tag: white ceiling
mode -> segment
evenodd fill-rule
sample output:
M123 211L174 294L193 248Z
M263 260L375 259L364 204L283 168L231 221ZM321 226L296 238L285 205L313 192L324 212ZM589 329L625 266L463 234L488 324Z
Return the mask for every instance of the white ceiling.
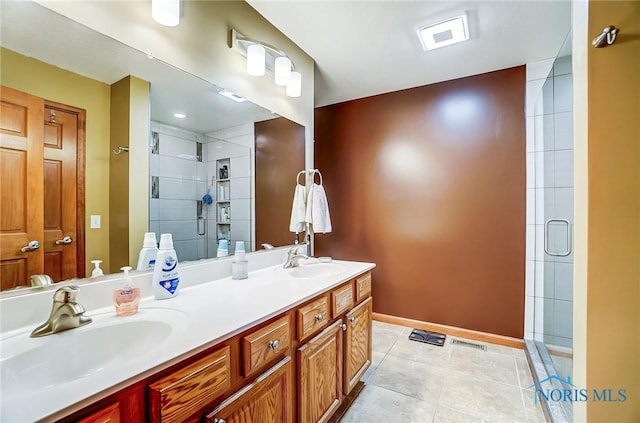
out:
M497 70L555 57L570 29L571 4L569 0L537 1L518 0L508 1L342 1L332 0L318 1L300 0L294 1L248 0L249 4L300 47L316 61L315 86L315 104L321 106ZM416 35L416 28L468 12L470 41L427 52L423 51Z

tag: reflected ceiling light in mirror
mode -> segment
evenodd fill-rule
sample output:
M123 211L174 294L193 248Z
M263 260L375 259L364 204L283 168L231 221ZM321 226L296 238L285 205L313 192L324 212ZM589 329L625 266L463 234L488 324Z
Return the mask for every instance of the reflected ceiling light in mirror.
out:
M417 30L418 36L424 50L432 50L468 40L469 36L467 17L466 12L465 14L451 18L441 22L423 27Z
M175 118L182 119L186 118L186 114L182 113L174 113L173 115Z
M278 57L275 59L274 70L274 80L277 85L284 86L288 84L291 79L292 69L292 64L291 60L287 57Z
M286 95L290 97L301 97L301 74L298 72L291 72L290 82L286 86Z
M232 100L239 103L247 101L247 99L227 90L222 90L217 93Z
M235 30L231 28L231 48L243 55L247 57L247 74L254 76L261 76L265 74L266 70L273 72L274 76L274 82L280 86L286 86L286 94L291 97L299 97L301 94L301 74L295 71L295 66L290 57L283 51L275 47L268 44L247 38Z
M152 0L152 18L160 24L165 26L174 27L179 24L180 16L180 0Z

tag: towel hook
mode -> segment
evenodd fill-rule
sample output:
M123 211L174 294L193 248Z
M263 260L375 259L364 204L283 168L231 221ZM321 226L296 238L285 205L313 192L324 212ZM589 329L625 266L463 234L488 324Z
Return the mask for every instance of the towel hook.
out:
M129 147L118 146L117 148L112 150L113 154L118 155L122 153L123 152L129 152Z

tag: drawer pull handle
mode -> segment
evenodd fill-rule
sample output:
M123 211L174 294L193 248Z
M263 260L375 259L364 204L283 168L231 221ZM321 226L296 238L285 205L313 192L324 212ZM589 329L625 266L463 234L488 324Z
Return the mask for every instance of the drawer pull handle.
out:
M226 421L224 419L214 418L213 423L226 423Z
M356 320L356 318L352 316L347 319L352 323L354 323Z
M340 325L340 328L344 331L348 330L347 329L347 325L343 323L343 324Z
M320 322L324 320L324 314L322 313L320 313L316 315L315 318L317 322Z
M270 340L268 346L269 344L269 348L270 348L274 351L276 351L278 349L280 342L279 340Z

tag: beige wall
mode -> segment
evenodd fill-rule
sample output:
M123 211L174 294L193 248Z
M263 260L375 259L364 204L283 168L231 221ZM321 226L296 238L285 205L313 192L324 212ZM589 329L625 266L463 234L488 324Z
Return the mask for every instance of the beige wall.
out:
M577 50L582 53L574 65L578 72L575 103L586 98L587 110L580 110L575 118L577 126L576 143L577 160L586 159L586 169L583 163L576 167L576 231L586 231L586 242L576 259L575 298L577 303L575 313L576 383L582 383L590 389L612 389L615 395L619 389L625 389L627 398L624 402L590 401L575 407L576 421L603 422L640 422L640 127L637 120L640 115L640 36L640 1L588 1L588 24L573 26L577 36L574 42L583 44ZM614 46L595 50L587 44L607 25L615 25L621 28L621 34ZM585 5L574 3L574 16L585 14ZM576 245L583 239L576 237ZM582 119L586 117L586 130Z
M80 108L86 110L86 195L85 199L86 255L86 271L89 276L93 266L90 261L96 259L104 260L103 267L109 270L109 140L110 98L109 85L56 67L2 48L0 64L0 84L53 101ZM89 220L91 215L102 215L102 225L101 229L89 229Z
M148 155L149 123L149 96L150 84L146 81L130 76L111 85L111 149L116 149L120 146L129 148L129 152L113 155L110 164L110 190L109 194L110 214L110 245L111 273L115 273L123 266L129 265L135 268L137 263L137 256L142 244L144 234L148 229L148 207L130 207L130 205L140 203L139 198L148 198L149 174Z
M244 1L182 1L182 17L179 26L170 28L157 24L151 17L151 6L149 1L89 1L78 2L38 1L38 3L135 48L153 55L158 58L234 92L266 108L305 126L308 156L312 154L314 95L314 63L312 59ZM260 77L247 76L245 58L229 47L229 28L234 28L246 36L275 46L288 52L303 77L302 97L289 99L284 93L284 89L275 85L270 74Z

